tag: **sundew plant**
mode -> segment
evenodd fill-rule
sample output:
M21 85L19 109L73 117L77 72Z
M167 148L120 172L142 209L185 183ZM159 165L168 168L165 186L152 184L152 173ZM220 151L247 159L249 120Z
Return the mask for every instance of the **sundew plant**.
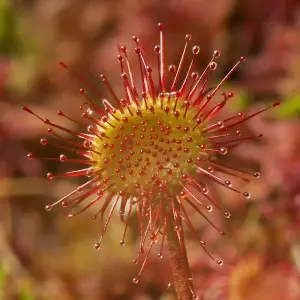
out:
M100 74L101 80L110 93L110 99L106 99L102 92L88 82L64 62L59 63L84 85L80 92L86 101L81 107L82 117L75 121L60 110L57 115L77 123L83 130L76 132L54 123L38 115L29 108L24 106L24 110L39 119L49 127L47 131L57 139L57 144L41 137L40 144L61 149L64 153L57 157L41 157L31 153L27 154L29 159L41 159L83 165L78 169L60 174L47 173L47 177L52 180L58 177L67 177L80 176L87 177L87 181L56 202L46 206L46 210L50 210L59 204L69 210L68 215L71 218L96 205L98 212L93 216L101 225L100 236L94 247L99 250L113 214L118 213L124 225L124 232L120 239L120 244L124 246L132 214L137 214L140 237L139 252L132 262L141 264L140 270L132 283L137 283L146 263L151 250L157 243L159 248L158 256L163 257L163 244L167 242L175 289L179 299L197 299L193 286L186 253L183 231L184 226L194 235L200 246L216 264L222 265L223 261L213 256L192 223L188 212L191 208L223 235L222 231L210 221L207 215L214 207L222 213L225 218L230 218L230 213L223 210L216 200L210 194L208 183L213 182L248 199L252 196L249 191L242 191L235 188L227 176L251 176L257 178L261 175L257 172L252 174L218 161L218 155L226 155L232 149L245 142L261 137L261 134L248 136L243 135L238 126L259 114L280 104L280 101L251 115L236 114L220 121L220 113L233 97L233 93L221 91L224 84L245 57L241 57L224 78L214 87L209 86L209 80L216 68L220 52L215 50L206 68L199 73L194 70L196 58L200 51L199 45L192 47L192 53L187 72L183 73L182 69L187 58L191 35L186 35L182 56L177 66L173 65L167 67L164 46L163 24L159 23L159 45L154 46L154 53L157 57L157 68L152 68L147 62L147 58L138 37L133 36L135 51L140 67L140 73L135 75L132 70L125 46L120 46L117 58L120 68L120 79L124 87L123 95L117 95L105 74ZM61 133L66 133L76 138L76 141L65 138ZM78 155L78 158L68 158L67 151ZM99 99L95 101L91 94L96 94Z

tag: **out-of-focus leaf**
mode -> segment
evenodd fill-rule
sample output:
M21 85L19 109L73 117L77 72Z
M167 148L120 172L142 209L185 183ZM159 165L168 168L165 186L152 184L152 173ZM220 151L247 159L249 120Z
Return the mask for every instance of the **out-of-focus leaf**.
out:
M232 100L230 100L230 109L233 111L240 111L247 110L245 109L249 106L249 102L250 103L248 94L246 92L242 92L237 95L236 94Z
M30 18L25 10L21 12L15 9L9 0L0 0L0 56L13 58L9 84L10 88L17 90L23 93L31 88L30 81L34 78L37 64L37 51L33 36L30 32Z
M227 84L226 83L222 89L222 93L223 91L227 92L225 93L234 92L234 97L230 99L227 106L230 111L233 112L239 112L247 109L250 103L250 101L248 93L245 91L238 89L238 91L236 91L237 88Z
M295 94L297 95L292 96L281 104L277 109L272 110L274 117L279 118L289 118L293 117L298 116L300 115L300 94Z
M0 290L2 290L6 282L7 276L7 272L3 265L0 262Z
M23 282L20 289L20 296L19 294L20 298L18 299L23 300L34 300L35 298L33 294L32 288L30 283L26 282Z
M16 92L24 93L31 89L32 87L30 84L35 76L37 71L36 66L36 61L37 63L36 57L24 54L21 60L14 60L12 63L11 73L11 77L9 83L9 87L15 91Z
M295 246L294 244L291 250L292 253L291 253L296 267L299 273L300 273L300 246L299 244L295 244Z
M13 10L12 6L8 0L0 0L0 54L3 54L10 55L14 53L18 50L18 46L19 42L18 40L17 25L16 20L17 22L16 16Z

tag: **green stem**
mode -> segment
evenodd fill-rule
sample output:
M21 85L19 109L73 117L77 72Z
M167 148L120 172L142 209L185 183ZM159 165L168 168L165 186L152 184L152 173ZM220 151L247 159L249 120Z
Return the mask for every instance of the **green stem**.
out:
M176 225L182 230L181 219L179 224L176 224L175 224L173 215L172 211L169 212L168 221L167 235L169 254L170 262L173 275L173 281L177 295L179 300L193 300L193 295L190 287L189 276L189 266L186 251L185 244L183 238L183 232L178 233L175 229Z

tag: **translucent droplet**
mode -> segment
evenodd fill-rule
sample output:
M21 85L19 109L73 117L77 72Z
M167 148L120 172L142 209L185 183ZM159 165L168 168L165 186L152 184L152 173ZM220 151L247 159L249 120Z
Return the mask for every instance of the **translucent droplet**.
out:
M207 194L209 190L208 189L207 187L203 187L202 190L203 193L206 194Z
M53 208L52 205L48 205L44 208L48 211L49 211Z
M174 227L175 231L179 231L178 232L181 230L180 226L177 225Z
M170 65L168 69L170 72L175 72L176 70L176 66L174 65Z
M65 162L67 159L67 157L63 154L61 154L59 158L59 159L61 162Z
M121 241L120 239L120 244L121 246L125 246L125 242L123 238Z
M231 187L232 185L231 181L230 180L226 180L225 183L226 186Z
M157 240L157 234L156 236L153 232L150 237L151 240L153 241Z
M48 143L47 139L43 138L42 139L41 137L40 142L42 145L47 145Z
M91 125L89 127L88 125L87 131L90 133L94 133L95 132L95 128Z
M101 245L101 243L99 242L94 245L95 250L99 250Z
M206 246L206 242L202 240L200 242L202 246Z
M218 50L214 50L214 52L213 53L215 58L220 56L221 54L222 53Z
M200 299L199 298L197 295L193 294L192 298L196 300Z
M200 76L199 75L197 72L193 72L191 75L191 78L195 80L196 79Z
M198 46L194 46L192 50L193 54L196 55L200 52L200 47Z
M86 171L86 175L87 177L91 177L92 176L92 172L93 171L90 170Z
M251 193L249 192L244 192L243 195L245 198L250 199L251 195Z
M51 180L54 178L54 175L51 173L47 173L47 177L50 181Z
M221 266L224 264L223 260L216 260L216 263Z
M207 205L206 208L207 211L210 212L214 209L213 208L211 205Z
M232 215L228 212L225 212L224 214L225 218L230 218L231 216Z
M223 128L224 127L224 123L225 122L221 121L217 123L218 128Z
M227 148L223 147L220 148L220 152L222 155L226 155L228 152Z
M136 277L134 278L133 278L132 282L135 284L139 283L139 279Z
M216 69L217 67L217 63L216 62L212 62L210 65L210 68L212 71Z
M34 157L35 156L31 153L28 153L27 155L28 159L33 159Z
M163 254L160 252L157 254L158 258L163 258Z
M91 142L86 140L86 141L83 142L83 146L87 148L91 147L92 145L92 143Z
M260 173L258 172L256 172L252 175L256 178L259 178L260 177Z

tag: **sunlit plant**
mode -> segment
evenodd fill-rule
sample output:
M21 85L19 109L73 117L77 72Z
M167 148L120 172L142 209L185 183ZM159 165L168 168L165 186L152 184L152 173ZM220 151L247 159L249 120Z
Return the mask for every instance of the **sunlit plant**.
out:
M75 132L41 117L27 107L22 107L25 111L35 116L49 126L48 132L57 138L60 143L54 144L45 138L40 139L41 145L47 145L78 154L79 159L69 158L63 153L57 158L45 158L29 153L27 158L32 159L56 160L65 163L74 163L88 166L78 170L57 174L47 173L48 178L83 176L88 178L87 182L53 204L46 206L46 210L50 210L58 204L70 209L68 216L73 217L93 206L100 207L94 217L102 224L100 239L95 245L96 250L100 247L112 216L117 210L124 225L124 232L120 240L120 245L125 245L126 234L133 213L137 214L140 236L139 252L133 263L141 263L140 271L132 282L137 283L154 244L159 243L159 257L163 256L163 245L167 239L176 292L180 299L197 299L193 289L186 253L183 232L183 224L187 227L199 242L199 244L212 260L222 266L223 261L215 258L207 249L206 244L192 224L187 209L192 208L217 230L224 235L206 216L214 207L221 211L225 218L230 218L230 213L223 211L210 194L207 182L212 181L248 199L252 195L247 191L241 191L233 187L227 175L240 177L246 174L257 178L261 175L257 172L252 174L217 161L218 155L225 155L233 148L247 141L261 137L261 135L244 136L238 126L245 121L273 107L278 106L280 101L251 115L237 114L225 119L220 119L220 113L234 95L224 92L219 95L221 89L231 74L245 58L240 59L216 87L209 87L209 79L217 66L216 59L221 55L218 50L214 51L211 59L202 73L194 71L196 58L200 51L199 45L192 48L192 57L186 73L181 74L191 39L191 35L186 35L183 52L178 66L172 65L166 68L164 49L163 25L159 22L160 42L153 48L158 62L158 70L157 75L148 63L138 37L134 36L135 50L140 67L140 75L133 74L125 46L121 46L117 57L121 70L121 77L124 87L123 99L118 97L104 74L100 76L111 96L110 101L105 98L102 93L64 63L59 64L86 86L79 91L86 99L81 108L83 112L80 120L74 120L59 110L58 115L75 122L83 128L83 132ZM67 133L76 138L76 141L65 139L59 132ZM89 94L94 92L100 99L100 105ZM106 211L108 216L105 222Z

